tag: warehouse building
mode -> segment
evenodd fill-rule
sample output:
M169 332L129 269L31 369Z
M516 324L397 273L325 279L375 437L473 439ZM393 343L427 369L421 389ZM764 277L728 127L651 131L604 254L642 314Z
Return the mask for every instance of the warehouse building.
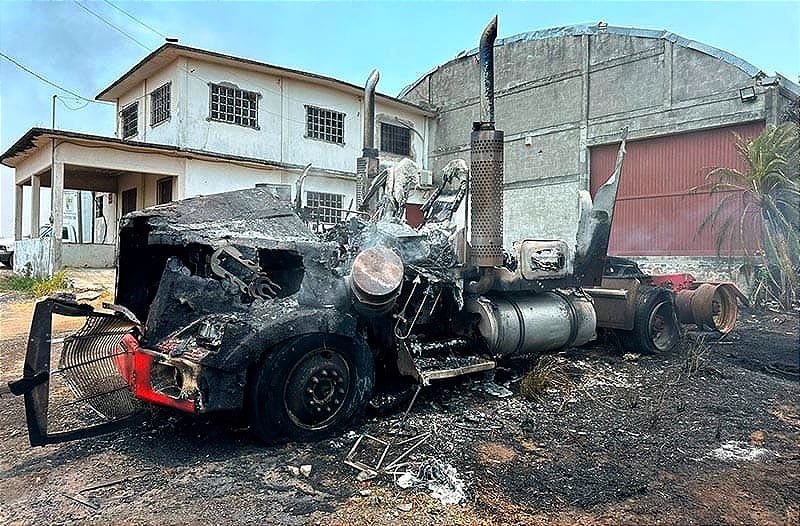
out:
M779 123L788 106L800 95L800 87L782 76L768 76L757 67L725 51L663 31L608 26L603 24L579 25L531 32L497 40L495 52L496 127L505 131L505 245L524 237L575 239L578 214L578 189L596 190L612 171L623 127L629 127L628 145L609 252L613 255L635 257L647 270L691 271L705 278L722 277L713 232L697 233L699 225L715 204L718 198L691 192L712 166L742 166L735 149L736 134L752 138L767 126ZM479 116L477 49L459 55L422 76L399 94L404 100L437 108L438 114L431 125L429 165L436 172L453 158L468 158L470 126Z

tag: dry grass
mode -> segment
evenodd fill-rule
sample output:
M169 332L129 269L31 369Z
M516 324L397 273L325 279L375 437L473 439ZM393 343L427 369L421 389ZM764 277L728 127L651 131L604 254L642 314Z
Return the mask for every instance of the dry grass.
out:
M540 356L531 369L522 379L520 383L520 394L528 400L536 400L540 398L548 388L554 388L570 392L573 386L573 382L566 373L563 364L551 356Z
M689 377L705 369L709 361L711 348L706 340L708 336L701 334L694 339L687 342L684 346L684 350L682 358L682 371Z

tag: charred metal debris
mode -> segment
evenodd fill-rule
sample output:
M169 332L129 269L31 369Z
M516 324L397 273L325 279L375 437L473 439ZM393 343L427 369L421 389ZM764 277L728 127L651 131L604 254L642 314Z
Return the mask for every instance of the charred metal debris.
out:
M603 325L592 297L609 297L633 306L619 329L657 339L661 351L672 340L659 337L675 318L670 295L648 296L643 308L657 311L640 314L632 288L609 290L601 282L625 146L624 132L616 169L599 191L595 202L583 194L577 240L520 239L508 251L503 248L503 132L494 128L493 43L498 31L495 17L481 35L481 120L472 126L470 163L455 159L443 169L440 182L422 208L424 223L416 229L404 223L405 205L419 170L411 160L381 165L374 144L374 91L380 75L373 71L365 87L366 121L363 154L357 161L356 203L341 211L343 220L320 234L310 226L310 214L300 204L280 200L269 189L257 188L186 199L131 213L120 221L116 304L107 314L58 296L37 304L22 380L11 385L14 393L25 395L31 444L44 444L102 431L133 414L144 401L194 413L244 409L253 432L262 439L316 439L343 429L360 416L378 384L394 382L423 386L444 378L491 370L503 358L586 344ZM85 316L87 324L75 334L57 338L51 328L52 315ZM395 468L401 457L369 469ZM311 165L297 181L298 196ZM62 352L59 365L52 367L50 357Z

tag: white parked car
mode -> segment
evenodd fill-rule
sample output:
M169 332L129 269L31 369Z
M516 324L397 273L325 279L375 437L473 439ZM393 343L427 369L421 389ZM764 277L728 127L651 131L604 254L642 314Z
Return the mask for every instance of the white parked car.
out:
M10 268L13 268L14 240L13 238L4 238L0 240L0 263Z

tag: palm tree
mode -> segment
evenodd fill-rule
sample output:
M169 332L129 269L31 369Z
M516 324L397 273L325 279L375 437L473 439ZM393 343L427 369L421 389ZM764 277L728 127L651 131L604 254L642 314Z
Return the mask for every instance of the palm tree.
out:
M721 197L719 202L699 226L698 233L708 228L715 232L717 253L727 250L729 256L738 249L762 264L765 291L773 287L783 307L788 309L797 297L798 271L800 264L800 127L792 123L786 123L779 126L766 128L759 136L749 139L736 135L736 150L746 166L744 170L722 167L713 168L706 174L706 182L691 190Z

